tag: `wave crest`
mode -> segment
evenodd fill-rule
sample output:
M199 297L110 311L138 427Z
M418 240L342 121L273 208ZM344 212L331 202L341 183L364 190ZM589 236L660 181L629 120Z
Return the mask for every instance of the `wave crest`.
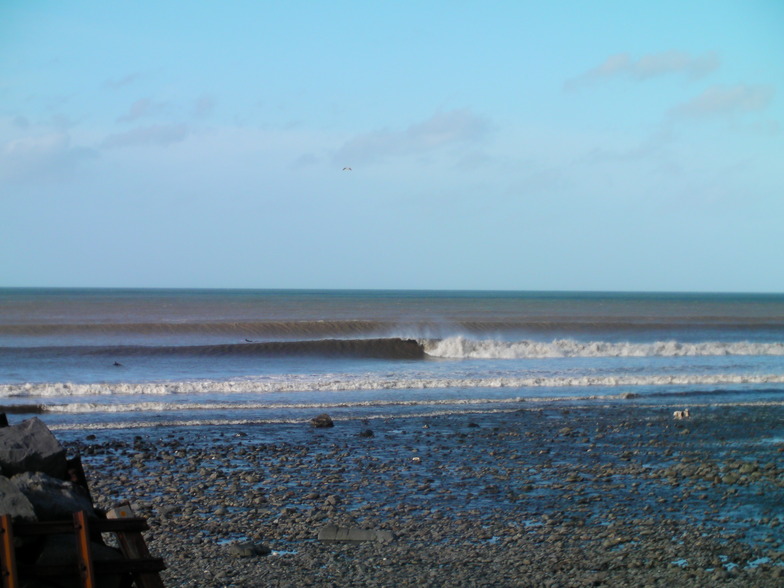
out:
M303 392L328 392L394 390L417 390L459 388L525 388L679 386L706 386L784 384L784 374L675 374L669 375L596 375L540 377L437 378L414 379L390 377L386 378L339 375L328 378L313 378L270 380L243 379L239 380L207 380L143 383L101 383L79 384L64 382L48 383L0 384L0 398L135 396L201 395L210 394L230 395L237 394L273 394Z
M675 341L659 341L652 343L609 342L601 341L580 342L572 339L558 339L551 342L524 341L508 342L496 340L476 340L463 337L425 340L422 343L426 354L431 357L454 359L534 359L568 357L657 357L749 355L784 355L784 343L718 342L687 343Z

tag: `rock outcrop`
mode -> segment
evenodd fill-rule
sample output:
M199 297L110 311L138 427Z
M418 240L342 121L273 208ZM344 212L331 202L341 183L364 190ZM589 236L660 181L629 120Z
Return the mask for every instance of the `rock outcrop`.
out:
M83 495L79 488L72 482L55 478L41 472L24 472L13 477L11 481L28 500L32 505L38 520L57 520L70 519L75 512L85 511L91 516L95 515L93 506L87 497Z
M2 474L8 477L25 472L42 472L56 478L65 478L67 470L66 452L44 423L39 418L33 418L14 425L0 428L0 470Z

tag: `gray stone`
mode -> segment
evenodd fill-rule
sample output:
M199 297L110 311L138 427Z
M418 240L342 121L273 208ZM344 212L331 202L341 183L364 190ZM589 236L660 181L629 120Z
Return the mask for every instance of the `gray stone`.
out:
M29 500L17 487L14 483L4 476L0 476L0 514L10 514L14 520L26 521L33 522L37 520L33 506Z
M350 527L340 527L330 524L320 529L318 536L318 540L324 542L333 542L356 543L371 541L390 543L393 539L393 535L391 531L385 530L368 530Z
M65 450L41 420L36 417L22 422L16 425L0 428L0 467L6 476L32 471L41 471L58 478L64 478L67 470Z
M328 414L324 413L315 417L310 421L313 427L318 428L329 428L334 427L334 422Z
M230 555L240 558L259 556L265 556L271 554L271 549L266 545L258 543L236 543L228 545L227 549Z
M73 512L86 511L90 515L94 515L94 510L88 498L79 492L73 483L55 478L40 472L26 472L13 477L11 481L30 502L39 520L50 520L71 519Z

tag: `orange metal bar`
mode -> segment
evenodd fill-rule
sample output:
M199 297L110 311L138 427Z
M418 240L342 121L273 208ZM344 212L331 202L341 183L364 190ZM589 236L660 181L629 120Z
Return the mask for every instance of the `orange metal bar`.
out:
M88 521L85 511L80 511L73 514L75 528L77 537L77 555L79 562L79 570L83 588L96 588L96 580L91 553Z
M10 514L5 514L0 517L0 541L2 544L0 547L0 575L2 575L2 584L3 588L18 588L18 582L14 544L13 527L12 518Z

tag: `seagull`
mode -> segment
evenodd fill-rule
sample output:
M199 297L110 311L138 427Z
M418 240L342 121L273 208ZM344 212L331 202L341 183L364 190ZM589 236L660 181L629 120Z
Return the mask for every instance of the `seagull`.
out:
M352 171L352 168L350 167L345 167L344 166L343 171Z

